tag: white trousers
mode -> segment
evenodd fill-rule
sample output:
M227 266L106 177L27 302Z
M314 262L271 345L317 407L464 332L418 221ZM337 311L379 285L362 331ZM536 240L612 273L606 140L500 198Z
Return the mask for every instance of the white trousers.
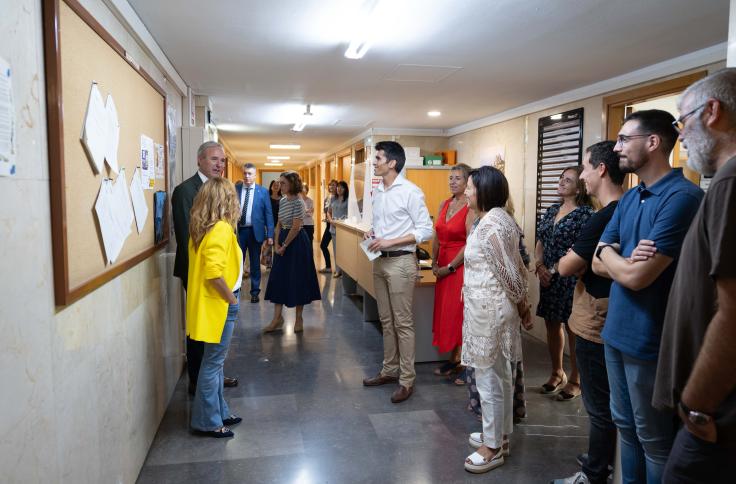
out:
M513 430L513 389L512 370L510 361L500 353L491 368L475 368L476 385L480 398L483 428L483 441L487 447L495 449L502 447L503 435L510 435Z

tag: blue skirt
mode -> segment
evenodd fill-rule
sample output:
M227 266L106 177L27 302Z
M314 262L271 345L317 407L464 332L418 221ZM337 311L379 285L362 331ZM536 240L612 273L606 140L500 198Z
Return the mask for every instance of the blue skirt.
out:
M266 289L265 299L276 304L282 304L288 307L302 306L321 299L320 291L313 256L312 245L305 231L301 229L298 234L286 249L283 256L274 253L273 262ZM278 236L280 242L285 240L289 231L283 228Z

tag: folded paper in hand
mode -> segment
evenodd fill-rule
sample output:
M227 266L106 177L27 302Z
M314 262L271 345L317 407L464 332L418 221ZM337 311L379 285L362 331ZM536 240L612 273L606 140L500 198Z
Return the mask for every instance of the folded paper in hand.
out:
M362 249L370 261L373 261L381 255L381 251L371 251L369 248L370 244L376 239L367 239L360 243Z

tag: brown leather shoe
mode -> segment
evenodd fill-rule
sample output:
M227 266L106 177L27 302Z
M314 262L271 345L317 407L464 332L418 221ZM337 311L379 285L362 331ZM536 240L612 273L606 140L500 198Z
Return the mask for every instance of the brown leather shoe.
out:
M224 377L224 387L236 387L238 384L238 379L236 378Z
M414 388L413 386L408 388L403 386L404 385L400 385L393 393L391 397L391 403L398 403L402 402L406 400L413 394Z
M363 379L363 386L378 386L386 384L398 382L398 377L390 376L385 376L380 373L374 377L370 378Z

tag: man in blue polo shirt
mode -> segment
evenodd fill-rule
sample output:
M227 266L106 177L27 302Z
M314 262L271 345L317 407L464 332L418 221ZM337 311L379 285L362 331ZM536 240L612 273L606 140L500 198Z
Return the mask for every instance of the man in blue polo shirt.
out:
M593 272L612 279L608 312L602 334L611 395L611 414L621 436L621 458L623 482L660 482L674 437L673 414L655 409L651 404L661 334L668 297L683 240L703 196L699 188L684 178L681 169L671 169L669 157L678 137L672 114L659 110L637 111L628 116L619 132L614 150L619 153L621 171L636 174L642 183L625 193L599 242L593 262ZM653 240L658 250L654 257L639 261L632 254L641 240Z

